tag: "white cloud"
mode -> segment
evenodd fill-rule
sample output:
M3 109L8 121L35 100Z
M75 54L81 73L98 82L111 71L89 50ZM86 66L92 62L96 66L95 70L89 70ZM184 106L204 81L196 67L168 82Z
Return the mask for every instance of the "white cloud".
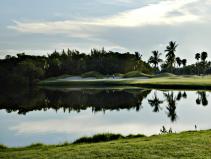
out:
M140 8L134 9L120 13L116 15L104 18L96 18L77 20L56 21L38 22L21 22L15 21L15 26L8 26L8 28L13 29L20 32L27 33L55 34L64 33L72 36L73 37L90 37L102 32L104 28L115 27L140 27L150 25L172 25L195 21L199 22L200 18L199 16L195 15L187 10L185 6L194 2L196 2L199 0L188 0L184 1L178 0L169 0L167 1L161 1L161 2L145 6ZM175 12L181 13L178 15L173 15L169 13Z

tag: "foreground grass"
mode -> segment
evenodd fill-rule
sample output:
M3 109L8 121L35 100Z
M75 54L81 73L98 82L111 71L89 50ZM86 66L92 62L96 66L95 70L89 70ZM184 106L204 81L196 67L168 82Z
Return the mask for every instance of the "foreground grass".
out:
M82 86L80 87L87 86L133 86L146 88L150 88L171 89L211 89L211 76L178 76L174 75L176 76L156 76L152 78L146 79L137 79L133 78L119 79L108 79L90 80L82 81L84 80L72 81L51 80L48 80L42 81L38 84L42 85L47 86L72 86L70 87L78 86Z
M47 146L41 144L33 145L29 147L21 148L6 148L0 149L0 158L3 159L56 159L54 158L67 159L72 158L76 159L89 158L87 159L100 158L114 158L118 159L131 158L137 159L144 158L151 158L149 159L158 158L166 159L173 158L177 159L180 158L193 158L198 159L203 158L207 158L207 159L211 157L211 129L206 131L192 132L184 132L177 134L172 134L162 135L147 137L142 137L123 139L116 140L108 142L94 143L84 144L68 144Z

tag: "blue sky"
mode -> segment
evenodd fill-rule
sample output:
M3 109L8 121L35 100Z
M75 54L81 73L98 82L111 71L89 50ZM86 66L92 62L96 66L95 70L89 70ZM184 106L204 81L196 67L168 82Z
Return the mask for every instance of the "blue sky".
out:
M184 58L193 58L196 52L207 51L211 51L211 47L210 43L211 37L211 9L211 0L119 0L94 0L90 1L84 0L38 0L34 1L30 0L8 0L0 2L0 58L2 58L7 54L13 55L19 52L25 52L29 54L44 54L49 53L56 49L58 50L70 48L88 52L92 47L99 48L105 47L107 50L122 51L140 51L146 59L150 56L152 50L158 50L162 53L170 40L176 41L180 44L176 54Z

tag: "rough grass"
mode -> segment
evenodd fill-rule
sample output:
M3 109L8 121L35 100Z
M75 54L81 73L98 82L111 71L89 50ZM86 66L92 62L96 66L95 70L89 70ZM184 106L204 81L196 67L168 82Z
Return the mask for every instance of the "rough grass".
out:
M206 158L209 159L211 155L211 130L201 131L197 132L195 131L183 132L178 134L174 134L160 135L148 137L140 137L123 139L115 140L109 142L78 144L54 145L35 147L13 148L9 148L0 150L0 158L3 159L57 159L55 158L67 159L72 158L77 159L81 159L86 158L91 159L98 158L102 159L107 158L124 159L128 158L139 159L141 158L146 159L158 159L156 158L167 159L189 158L198 159L202 159Z
M169 77L169 73L167 77L156 77L148 79L114 79L116 80L110 79L91 80L85 81L81 80L75 81L60 81L56 80L48 81L42 81L41 80L40 85L49 86L63 86L78 87L78 86L82 87L95 86L93 87L106 86L132 86L146 88L167 89L205 89L210 90L211 88L211 76L178 76L174 75Z

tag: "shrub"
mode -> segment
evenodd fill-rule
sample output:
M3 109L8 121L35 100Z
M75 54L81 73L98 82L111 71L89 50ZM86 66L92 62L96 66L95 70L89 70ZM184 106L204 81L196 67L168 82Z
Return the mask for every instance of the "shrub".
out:
M77 143L91 143L102 142L116 140L121 138L125 138L121 135L119 134L113 134L107 133L105 134L99 134L95 135L92 137L84 137L77 139L74 143L74 144Z

